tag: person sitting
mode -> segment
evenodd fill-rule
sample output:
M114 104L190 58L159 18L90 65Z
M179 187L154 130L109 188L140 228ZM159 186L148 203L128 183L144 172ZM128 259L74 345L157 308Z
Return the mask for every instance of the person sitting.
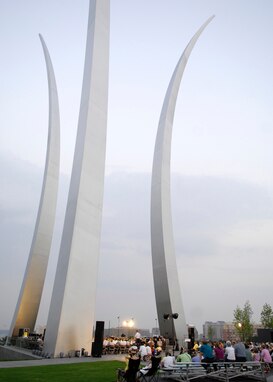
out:
M236 362L246 362L246 354L245 345L242 341L238 341L234 344L234 348L235 354Z
M251 351L249 347L249 344L247 343L245 343L246 355L246 360L248 361L252 361L252 355Z
M199 351L197 352L192 354L192 362L195 363L200 363L201 361L201 355Z
M174 364L175 364L174 361L174 357L170 355L172 354L170 352L166 352L165 358L164 356L163 359L162 359L160 364L162 368L173 368Z
M157 371L160 365L161 359L161 355L162 349L161 347L157 347L154 352L154 353L151 358L151 360L149 364L143 368L139 370L139 372L137 376L140 380L142 376L150 376L154 375Z
M191 356L188 354L187 349L185 349L182 347L181 346L180 353L177 357L176 360L176 362L192 362Z
M202 361L203 366L206 370L208 373L210 370L209 364L211 364L214 362L213 349L206 339L203 339L200 349L201 356L203 356Z
M146 361L150 360L150 359L152 355L152 350L149 343L147 344L146 345L146 350L147 354Z
M196 352L199 350L199 345L198 341L194 341L194 345L192 349L195 353Z
M147 359L147 354L148 356L147 352L146 343L145 341L142 341L140 346L139 349L140 356L143 361L146 361Z
M260 362L261 360L261 358L259 350L257 347L254 347L252 350L252 358L253 362Z
M214 349L215 357L215 362L224 362L225 354L223 347L221 346L219 342L216 342Z
M38 350L42 350L43 348L44 342L42 338L42 334L41 333L37 339Z
M228 341L226 342L225 355L225 361L228 362L234 362L236 360L235 351L230 341Z
M268 347L269 346L263 343L261 346L261 361L271 365L272 364L272 360Z
M126 364L126 366L124 370L120 369L118 369L118 375L117 373L118 381L122 381L124 380L128 382L135 382L136 380L136 376L139 369L140 363L140 355L139 355L137 346L133 346L129 348L129 350L128 354L125 358Z

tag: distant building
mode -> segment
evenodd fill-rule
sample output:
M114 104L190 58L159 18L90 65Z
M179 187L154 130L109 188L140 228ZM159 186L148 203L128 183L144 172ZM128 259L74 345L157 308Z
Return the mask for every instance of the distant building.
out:
M224 325L223 330L223 334L222 338L224 341L231 340L236 340L238 338L238 334L236 330L235 325L231 322L226 322Z
M223 339L224 331L224 327L226 323L223 321L212 322L207 320L203 326L203 336L208 339L214 341L218 340Z
M240 338L233 322L229 322L219 321L215 323L211 322L207 322L203 325L204 331L204 335L205 337L215 341L221 339L225 341L230 340L237 340ZM253 337L257 336L257 329L258 329L262 328L261 324L253 324Z
M230 323L225 323L223 331L223 340L236 340L240 339L240 338L234 324L229 322ZM262 326L261 324L253 324L253 333L252 337L257 337L257 330L263 327Z
M159 327L155 327L157 328L152 328L152 334L151 332L152 337L155 336L159 336L160 334Z

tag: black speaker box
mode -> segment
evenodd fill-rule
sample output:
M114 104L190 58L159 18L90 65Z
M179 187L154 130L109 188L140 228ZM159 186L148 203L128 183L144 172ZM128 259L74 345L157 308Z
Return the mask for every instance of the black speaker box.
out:
M103 346L104 327L104 321L96 321L96 325L94 342L92 344L92 348L91 355L94 357L100 357L102 356Z
M18 335L19 337L23 337L24 333L24 328L19 328L19 334Z
M189 333L189 338L194 341L195 337L194 328L190 328L188 329Z

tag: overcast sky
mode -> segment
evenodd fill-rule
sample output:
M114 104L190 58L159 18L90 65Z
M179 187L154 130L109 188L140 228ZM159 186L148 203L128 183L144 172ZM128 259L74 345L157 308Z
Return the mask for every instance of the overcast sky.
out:
M111 0L110 70L107 148L102 238L97 299L96 320L105 320L105 325L118 326L118 315L122 321L133 317L137 327L148 328L155 326L156 312L153 285L150 239L150 199L151 173L154 145L160 112L167 87L180 55L195 32L212 14L216 16L200 37L191 55L183 77L177 102L173 131L171 177L174 238L186 321L200 329L205 320L221 320L232 321L234 309L249 300L254 312L254 320L258 323L263 303L272 304L273 232L273 149L273 73L272 24L273 1L266 0ZM0 285L0 328L8 328L15 308L27 261L37 213L45 161L48 121L48 94L45 62L38 34L42 33L50 53L58 86L61 120L61 179L56 226L38 324L46 324L48 310L60 242L77 127L84 61L88 8L88 0L0 0L0 45L1 49L0 78L0 180L0 246L1 250Z

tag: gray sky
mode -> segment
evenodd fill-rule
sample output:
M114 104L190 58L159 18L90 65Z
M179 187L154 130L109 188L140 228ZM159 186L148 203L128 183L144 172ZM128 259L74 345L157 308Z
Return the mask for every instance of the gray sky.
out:
M152 160L158 121L165 93L176 63L189 40L205 20L212 14L216 16L201 36L193 51L184 74L176 106L172 147L172 200L174 232L178 267L187 322L200 327L205 320L233 320L233 309L249 300L253 308L255 321L259 321L260 312L265 301L273 306L272 296L273 204L272 152L273 132L273 72L272 25L273 3L269 0L161 0L139 1L111 0L111 35L109 101L106 172L101 254L98 285L96 318L117 327L117 315L123 320L134 317L137 326L150 328L155 325L156 313L153 286L150 241L150 188ZM38 324L45 324L58 253L77 126L85 48L88 1L2 0L0 4L0 44L1 48L0 93L0 175L3 183L0 189L1 249L0 285L2 290L1 297L0 329L8 327L15 307L27 260L39 202L45 158L48 122L48 96L46 70L38 33L43 35L51 56L58 86L61 118L61 182L57 221L49 267Z

